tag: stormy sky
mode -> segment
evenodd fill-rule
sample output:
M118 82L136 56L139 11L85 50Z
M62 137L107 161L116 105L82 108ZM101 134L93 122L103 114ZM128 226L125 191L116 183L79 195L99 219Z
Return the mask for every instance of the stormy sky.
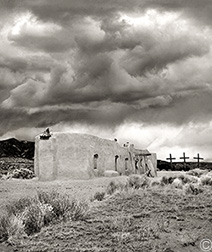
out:
M145 148L157 153L159 159L165 159L171 153L178 159L184 152L192 158L199 152L206 160L212 160L212 37L212 0L63 0L0 0L0 139L12 137L31 140L48 126L53 131L88 133L111 139L117 138L121 145L126 141L135 143L136 147Z

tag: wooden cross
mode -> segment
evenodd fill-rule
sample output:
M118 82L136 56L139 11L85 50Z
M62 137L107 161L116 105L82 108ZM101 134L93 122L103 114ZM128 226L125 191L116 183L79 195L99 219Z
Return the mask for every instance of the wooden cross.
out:
M183 152L183 157L180 157L180 159L183 159L184 168L186 168L186 159L188 159L190 158L185 156L185 152Z
M194 159L197 159L198 167L199 169L200 165L200 160L203 160L205 158L201 158L199 154L198 152L197 157L194 157Z
M175 160L177 158L173 158L171 154L170 153L169 158L166 158L166 160L170 160L171 170L173 170L173 165L172 160Z

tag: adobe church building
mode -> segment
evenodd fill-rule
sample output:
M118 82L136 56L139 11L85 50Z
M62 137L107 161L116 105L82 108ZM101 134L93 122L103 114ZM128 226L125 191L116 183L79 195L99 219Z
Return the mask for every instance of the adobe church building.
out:
M50 135L48 130L48 138L44 135L36 136L35 141L35 173L39 180L49 180L69 178L72 179L87 179L100 176L104 176L108 173L113 173L118 175L141 174L148 172L150 176L156 176L156 171L157 161L155 153L150 153L146 150L135 149L133 144L124 145L124 147L120 146L116 140L109 140L86 134L68 133L63 133L55 132Z

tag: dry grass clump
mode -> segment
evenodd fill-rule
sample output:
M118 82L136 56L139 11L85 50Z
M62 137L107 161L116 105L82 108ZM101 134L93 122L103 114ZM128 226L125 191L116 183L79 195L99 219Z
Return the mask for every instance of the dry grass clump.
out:
M150 185L150 180L147 176L143 175L132 175L128 178L127 185L130 187L136 189L149 187Z
M9 216L13 215L16 216L17 216L22 213L25 209L26 208L32 204L35 199L29 197L25 197L14 201L9 204L6 205L6 209Z
M176 176L172 176L168 177L167 176L163 176L161 180L161 186L168 185L168 184L172 184L172 182L176 179L174 178L178 178Z
M7 216L3 216L0 220L0 242L6 240L10 237L19 233L24 234L30 235L40 231L42 227L49 224L59 220L77 220L86 219L88 212L88 204L74 199L71 201L67 195L62 195L57 192L42 192L37 192L37 197L31 198L24 198L13 202L6 206L7 212Z
M182 180L183 184L192 183L197 183L198 181L198 179L192 176L189 176L187 175L182 174L177 177Z
M201 175L200 182L202 185L207 185L212 186L212 177L207 175L203 175L202 177Z
M174 188L181 189L186 193L197 195L197 194L202 193L204 188L201 188L201 185L206 185L204 184L210 185L210 183L212 184L208 178L202 179L203 182L197 177L191 175L185 174L187 175L182 174L178 176L168 177L162 177L161 182L160 180L160 185L163 186L171 184Z
M203 192L203 189L197 184L192 183L188 183L186 184L185 184L183 188L185 193L187 194L187 193L196 195Z
M106 193L109 195L110 195L114 194L117 190L121 190L123 189L125 185L120 183L116 183L113 181L111 181L107 187L106 189Z
M24 230L27 235L29 235L40 231L42 227L46 224L50 223L52 219L50 219L48 223L43 222L46 218L46 212L43 211L44 208L46 208L45 205L43 205L39 203L34 202L34 203L27 207L24 211L22 221L23 219ZM54 216L51 208L49 211L50 212L51 212L53 218Z
M116 192L121 192L126 191L126 192L132 189L146 188L150 186L151 181L147 176L143 175L130 175L128 179L125 183L116 183L113 181L111 181L107 187L106 192L106 194L111 195L115 193Z
M50 207L52 208L52 211L56 217L56 218L64 220L68 219L77 220L82 219L87 216L86 215L87 213L88 207L87 203L78 201L79 200L73 199L71 201L67 194L61 195L60 193L53 191L49 193L49 192L38 191L37 194L38 194L38 198L41 204L46 206L47 208Z
M188 193L197 194L201 193L204 190L200 188L200 184L203 185L212 185L212 178L208 176L206 177L202 177L201 184L199 178L190 175L186 175L182 174L181 175L175 176L164 176L159 180L155 181L151 181L147 176L143 175L130 175L126 183L117 183L113 181L110 182L106 190L106 194L108 195L112 195L116 192L128 192L135 189L136 190L141 188L145 188L157 186L165 186L170 185L176 187L174 188L183 189ZM94 198L98 200L100 200L104 199L103 194L105 197L104 193L97 192ZM184 187L184 186L188 184L188 186Z
M188 175L197 176L195 177L200 177L204 174L208 173L208 170L203 170L199 168L194 168L196 169L193 169L187 172Z
M9 218L7 216L3 216L2 218L1 216L0 223L0 242L2 242L8 239L9 235L8 232L8 228L10 225Z
M176 184L180 184L179 180L180 182L181 180L182 184L192 183L196 183L198 182L198 178L195 178L195 177L182 174L178 176L172 176L166 177L168 176L163 176L160 183L161 183L161 186L163 186L171 184L176 185Z
M126 183L116 183L113 181L110 182L106 190L106 193L109 195L111 195L117 191L127 191L130 189L134 189L145 188L150 186L151 181L147 176L143 175L130 175Z

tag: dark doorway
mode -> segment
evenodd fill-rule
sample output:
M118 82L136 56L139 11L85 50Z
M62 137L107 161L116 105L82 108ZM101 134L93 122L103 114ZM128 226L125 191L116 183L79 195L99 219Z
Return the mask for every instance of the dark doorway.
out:
M138 171L138 165L139 159L137 158L135 158L135 172L137 175Z
M117 171L117 165L119 156L117 154L115 157L115 171Z
M128 158L125 158L125 170L128 170Z

